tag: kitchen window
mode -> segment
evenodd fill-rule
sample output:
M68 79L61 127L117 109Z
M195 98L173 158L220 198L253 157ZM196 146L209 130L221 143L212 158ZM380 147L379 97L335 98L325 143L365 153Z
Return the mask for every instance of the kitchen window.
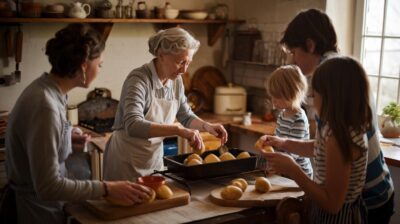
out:
M363 9L362 18L362 22L357 24L362 24L361 36L355 39L361 39L361 45L359 48L360 56L360 60L367 72L372 90L376 101L377 114L381 114L383 107L390 102L400 102L400 31L399 27L400 21L400 0L365 0L358 3L357 7Z

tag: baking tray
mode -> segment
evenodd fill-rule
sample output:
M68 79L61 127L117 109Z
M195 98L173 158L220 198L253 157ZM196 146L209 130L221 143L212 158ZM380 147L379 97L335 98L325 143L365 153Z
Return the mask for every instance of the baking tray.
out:
M193 180L225 176L240 173L254 171L256 168L256 163L257 157L253 154L248 158L238 159L213 163L203 164L191 166L187 166L182 163L192 153L188 153L174 156L164 156L164 163L167 169L164 173L173 173L178 176L189 180ZM219 157L219 150L210 150L205 152L200 156L204 159L208 155L212 153ZM239 149L233 148L228 151L236 157L239 154L244 151Z

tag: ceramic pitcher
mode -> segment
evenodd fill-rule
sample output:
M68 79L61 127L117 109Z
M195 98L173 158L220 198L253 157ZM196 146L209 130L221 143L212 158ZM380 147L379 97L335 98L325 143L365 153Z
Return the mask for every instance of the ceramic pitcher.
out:
M69 13L69 17L76 18L85 18L90 14L91 8L89 4L83 4L79 2L75 2L77 3L72 3L71 9L70 9Z

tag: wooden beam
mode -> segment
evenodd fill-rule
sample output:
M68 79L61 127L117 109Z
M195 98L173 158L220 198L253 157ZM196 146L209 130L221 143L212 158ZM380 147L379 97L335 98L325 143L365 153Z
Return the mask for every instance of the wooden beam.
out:
M213 46L222 35L224 34L226 26L226 23L221 23L223 24L208 24L207 30L208 34L208 44L209 46Z

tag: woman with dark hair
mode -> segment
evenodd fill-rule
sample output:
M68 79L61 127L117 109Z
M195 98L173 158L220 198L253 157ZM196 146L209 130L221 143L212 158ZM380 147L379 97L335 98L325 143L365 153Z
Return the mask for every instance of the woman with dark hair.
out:
M336 32L327 14L317 9L310 9L301 12L289 23L280 42L292 57L294 64L298 65L311 83L314 71L326 60L338 55ZM367 174L362 196L368 208L368 223L389 223L391 217L394 212L394 188L391 176L388 168L385 162L379 141L379 134L373 96L371 93L369 105L372 111L371 126L367 131L368 143L368 159ZM315 125L315 109L313 109L314 97L310 88L305 105L310 123ZM290 152L296 151L296 141L287 139L284 149ZM272 136L269 136L267 142L274 146L275 142L271 140ZM308 142L310 149L314 144L314 139ZM349 88L354 88L358 83L352 83ZM330 90L338 92L335 88Z
M47 42L46 53L52 68L49 73L45 73L34 81L23 91L10 114L6 135L6 168L10 187L7 192L15 192L15 197L18 223L65 223L66 219L63 210L64 201L80 201L90 199L98 199L105 196L132 204L142 202L150 197L151 190L141 185L125 181L111 182L73 180L68 178L65 162L72 151L71 136L71 126L66 117L67 93L77 87L87 88L96 77L100 70L103 59L104 43L98 33L88 25L80 24L70 24L56 33L54 37Z

